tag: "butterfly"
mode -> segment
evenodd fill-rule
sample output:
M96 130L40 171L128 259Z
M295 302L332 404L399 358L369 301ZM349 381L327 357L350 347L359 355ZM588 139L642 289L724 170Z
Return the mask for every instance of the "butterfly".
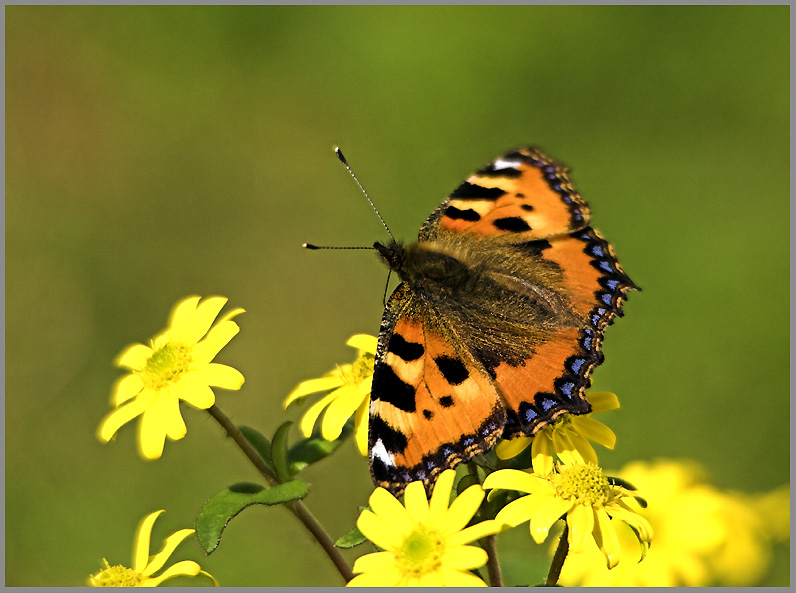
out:
M589 225L590 207L575 190L564 167L537 148L527 147L503 154L468 178L433 212L420 229L417 243L408 245L395 241L373 244L383 260L402 279L386 304L380 329L370 400L368 439L370 471L375 484L400 495L408 482L422 480L428 490L442 471L491 450L499 439L520 435L531 436L565 414L586 414L592 410L584 395L591 382L589 375L604 360L600 345L605 327L614 321L629 290L638 288L621 269L611 246Z

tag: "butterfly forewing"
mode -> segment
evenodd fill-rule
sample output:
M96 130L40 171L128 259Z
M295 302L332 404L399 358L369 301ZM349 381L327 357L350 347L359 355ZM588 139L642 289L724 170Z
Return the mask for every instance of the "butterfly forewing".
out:
M494 240L515 242L536 240L574 231L586 226L590 217L589 207L573 187L565 167L555 162L537 148L523 148L502 155L470 177L456 189L425 223L420 233L420 240L431 240L441 231L489 237Z

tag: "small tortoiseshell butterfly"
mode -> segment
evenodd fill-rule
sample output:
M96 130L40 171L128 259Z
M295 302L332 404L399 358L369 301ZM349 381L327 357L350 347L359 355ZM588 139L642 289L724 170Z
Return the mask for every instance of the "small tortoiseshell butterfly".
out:
M536 148L524 148L502 155L466 180L435 210L421 228L417 244L375 243L374 247L402 281L388 300L381 325L370 401L369 456L373 482L399 495L408 482L422 480L429 489L441 472L493 448L499 438L533 434L563 415L591 412L584 395L592 370L603 361L600 345L604 329L620 311L627 291L637 288L621 268L610 245L589 224L590 209L571 184L566 169Z

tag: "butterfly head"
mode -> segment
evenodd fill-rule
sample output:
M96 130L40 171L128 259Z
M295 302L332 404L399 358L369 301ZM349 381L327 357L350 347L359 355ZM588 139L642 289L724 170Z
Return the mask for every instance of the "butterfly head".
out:
M389 268L401 275L404 270L405 258L405 249L404 245L396 241L392 241L386 245L379 242L375 242L373 247L378 253Z

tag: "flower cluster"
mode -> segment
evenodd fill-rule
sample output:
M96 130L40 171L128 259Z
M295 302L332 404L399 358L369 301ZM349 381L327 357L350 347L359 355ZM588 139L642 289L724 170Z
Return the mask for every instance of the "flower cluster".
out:
M608 571L595 547L567 557L561 575L561 583L568 586L655 586L659 587L724 585L731 586L750 586L758 583L770 563L771 540L787 537L789 530L789 487L785 486L766 494L753 496L721 491L708 483L701 468L692 461L660 459L653 462L632 462L617 472L619 477L643 489L650 506L641 512L655 530L655 542L643 563L622 563L612 570ZM633 538L626 533L619 533L619 547L624 554L632 549Z

